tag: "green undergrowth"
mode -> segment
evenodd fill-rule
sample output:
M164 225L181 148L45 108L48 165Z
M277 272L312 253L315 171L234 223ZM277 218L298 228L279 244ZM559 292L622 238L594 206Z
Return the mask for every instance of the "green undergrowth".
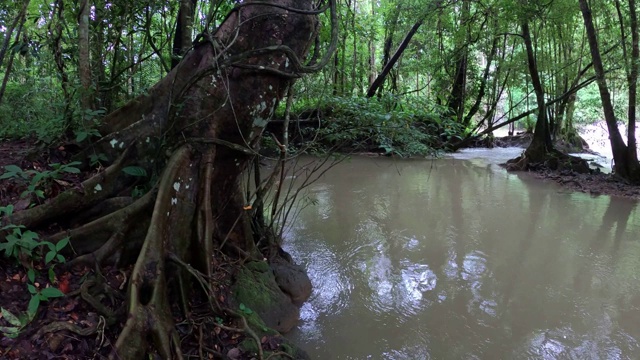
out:
M311 153L323 153L328 151L355 152L373 152L388 155L396 155L405 157L416 156L436 156L448 138L463 136L465 128L443 115L437 106L425 103L422 99L405 97L399 98L389 95L378 98L352 97L325 97L318 99L296 101L292 109L292 119L300 119L298 123L292 120L290 128L290 140L298 149ZM284 110L279 108L275 118L284 118Z

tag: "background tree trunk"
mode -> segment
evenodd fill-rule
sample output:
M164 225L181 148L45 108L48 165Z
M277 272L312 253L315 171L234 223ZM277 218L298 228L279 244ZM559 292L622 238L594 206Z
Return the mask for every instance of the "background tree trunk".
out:
M419 21L414 24L398 47L398 48L394 54L370 87L367 92L367 97L373 97L376 93L377 89L382 85L386 77L390 72L393 67L396 63L408 45L411 39L418 29L422 24L424 19L420 19Z
M534 132L534 136L531 143L526 150L526 154L530 161L537 162L543 160L546 154L553 149L550 136L549 128L547 120L544 92L538 71L535 56L533 49L530 33L528 21L525 20L522 25L522 33L526 49L529 72L536 97L537 109L537 119Z
M610 93L607 84L596 33L592 18L591 11L586 0L579 0L592 59L603 108L605 119L607 125L615 166L616 173L622 177L634 181L640 180L640 166L637 160L632 159L629 155L629 151L623 140L618 128Z
M172 68L178 65L182 58L191 47L192 45L193 20L195 15L195 11L197 6L197 0L181 0L174 35L174 41L172 50L171 65Z
M88 110L93 108L92 93L92 82L90 60L89 23L90 21L91 2L88 0L80 0L80 10L78 16L78 72L82 88L81 95L82 110Z

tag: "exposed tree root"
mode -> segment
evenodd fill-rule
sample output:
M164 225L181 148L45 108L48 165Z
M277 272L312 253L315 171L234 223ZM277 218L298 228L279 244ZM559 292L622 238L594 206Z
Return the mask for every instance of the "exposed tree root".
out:
M185 226L176 226L177 222L190 225L193 217L193 205L197 182L197 168L191 158L192 153L190 146L183 146L175 152L168 163L159 185L159 189L151 222L141 251L132 273L128 300L129 316L115 346L115 351L111 358L135 359L143 356L151 343L162 358L182 358L177 334L175 330L168 302L168 296L165 259L167 251L174 252L176 243L184 236L190 238L190 233L179 233Z
M106 199L113 196L115 192L120 190L123 184L117 180L122 175L121 170L127 163L132 155L131 148L127 148L120 156L117 161L101 172L83 182L80 189L70 189L60 194L49 202L33 208L21 211L11 216L6 219L7 223L21 224L27 227L33 227L42 224L43 222L73 214L93 206Z
M95 333L102 327L106 325L102 317L99 322L92 326L85 328L83 328L75 324L64 321L60 321L51 323L46 325L38 330L34 337L37 338L41 337L45 334L49 333L53 333L65 330L77 334L81 336L87 336L91 335Z
M75 258L69 265L74 266L80 264L89 264L96 261L100 264L116 252L120 247L124 238L129 232L130 227L134 226L139 215L149 209L154 200L156 195L156 191L152 190L136 201L132 204L124 208L72 230L58 233L50 237L48 240L55 243L68 235L71 239L71 246L77 253L84 254ZM107 241L103 243L96 241L96 235L102 233L110 233ZM87 254L90 250L93 253Z
M586 160L571 155L565 154L556 150L542 153L535 153L525 152L520 156L514 159L509 160L504 164L507 170L512 171L522 171L547 169L555 171L571 171L579 173L588 173L591 171Z

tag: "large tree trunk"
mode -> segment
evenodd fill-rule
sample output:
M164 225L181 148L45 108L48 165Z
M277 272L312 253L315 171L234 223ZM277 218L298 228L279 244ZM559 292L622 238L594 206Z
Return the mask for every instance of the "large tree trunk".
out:
M257 153L259 139L278 102L296 77L310 69L303 68L300 61L308 52L317 29L317 15L310 2L302 0L274 0L269 2L245 2L238 5L214 34L203 36L168 75L147 92L106 117L100 131L105 136L78 157L100 154L107 156L110 165L76 189L68 190L45 204L19 212L2 221L33 227L55 221L63 225L92 209L100 209L104 203L130 193L134 179L121 170L128 166L142 167L153 181L145 195L114 211L103 212L91 221L77 225L50 237L53 243L69 235L73 249L81 254L72 264L102 262L108 261L117 253L121 259L135 258L135 266L130 277L126 323L115 345L113 358L140 359L151 348L162 358L181 358L180 340L174 327L168 294L170 289L178 289L177 298L183 298L182 308L187 308L185 266L167 276L167 259L174 259L174 263L192 264L209 280L217 254L224 253L243 260L263 258L257 252L251 227L251 212L240 188L240 177Z

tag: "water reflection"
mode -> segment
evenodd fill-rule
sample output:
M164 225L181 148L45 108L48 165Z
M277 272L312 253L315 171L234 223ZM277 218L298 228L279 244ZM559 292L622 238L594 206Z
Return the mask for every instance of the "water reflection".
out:
M508 174L493 164L476 160L444 160L427 161L356 158L340 165L311 187L309 195L318 204L304 209L285 235L285 248L308 269L315 287L311 300L303 306L300 326L289 336L319 359L480 359L493 358L534 359L630 359L640 357L640 327L640 242L636 241L640 228L636 202L619 199L571 193L523 175Z

